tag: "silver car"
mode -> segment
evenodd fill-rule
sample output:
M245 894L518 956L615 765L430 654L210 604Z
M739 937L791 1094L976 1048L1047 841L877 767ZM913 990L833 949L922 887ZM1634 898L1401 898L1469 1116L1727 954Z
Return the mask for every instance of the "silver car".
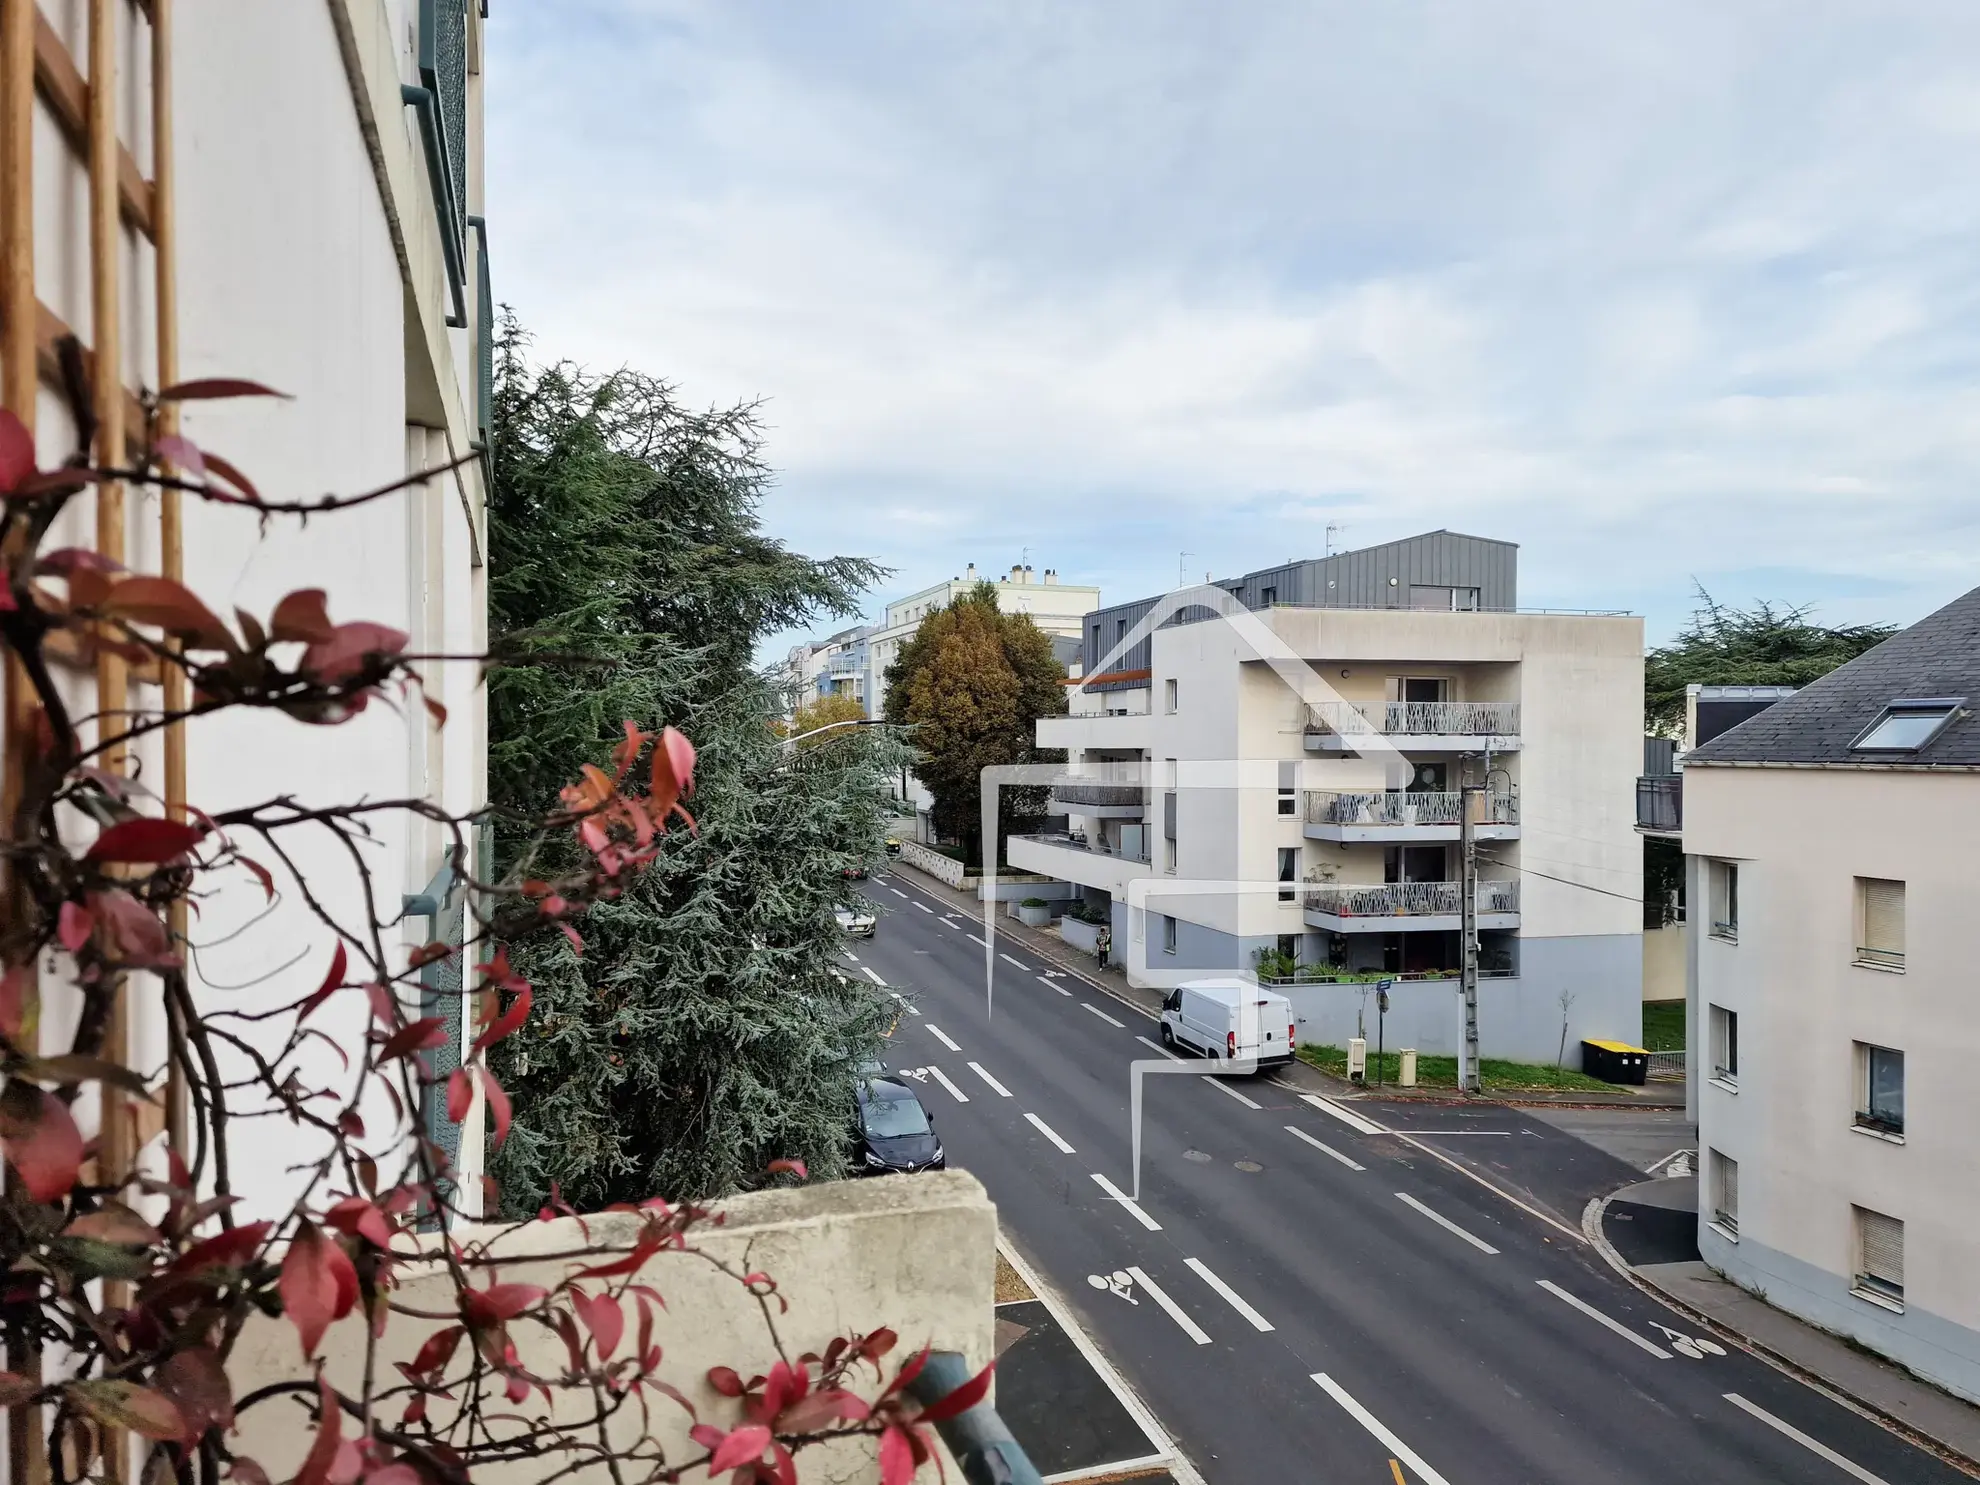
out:
M835 916L839 927L848 937L869 938L873 936L877 923L877 917L871 909L863 906L857 907L840 906L835 909Z

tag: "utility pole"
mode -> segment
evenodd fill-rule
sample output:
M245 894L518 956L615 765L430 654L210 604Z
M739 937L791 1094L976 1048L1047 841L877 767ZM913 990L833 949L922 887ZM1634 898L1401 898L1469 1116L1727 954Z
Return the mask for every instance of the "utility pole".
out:
M1483 792L1481 786L1466 785L1461 788L1461 986L1462 1020L1457 1082L1460 1093L1480 1092L1477 1014L1478 974L1477 906L1478 868L1473 804Z

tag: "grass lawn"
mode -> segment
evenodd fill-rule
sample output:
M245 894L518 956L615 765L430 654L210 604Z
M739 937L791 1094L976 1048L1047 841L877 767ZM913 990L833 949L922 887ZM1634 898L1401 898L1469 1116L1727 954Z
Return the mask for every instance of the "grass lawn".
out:
M1617 1092L1616 1086L1571 1070L1484 1057L1480 1063L1480 1079L1485 1092L1551 1091L1565 1090ZM1456 1088L1456 1057L1418 1054L1417 1063L1418 1086ZM1303 1045L1298 1048L1299 1059L1338 1077L1346 1077L1348 1055L1343 1047ZM1384 1083L1394 1084L1399 1076L1400 1054L1387 1051L1380 1059L1379 1075ZM1377 1058L1372 1050L1368 1055L1368 1080L1372 1084L1378 1075Z
M1644 1003L1642 1010L1642 1046L1651 1051L1676 1051L1685 1049L1685 1015L1686 1003L1682 1001Z

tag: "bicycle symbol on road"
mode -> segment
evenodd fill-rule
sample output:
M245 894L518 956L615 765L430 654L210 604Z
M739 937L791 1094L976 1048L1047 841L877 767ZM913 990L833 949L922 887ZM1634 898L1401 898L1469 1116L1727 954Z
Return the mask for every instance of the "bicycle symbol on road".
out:
M926 1082L928 1078L928 1069L924 1067L911 1069L896 1069L896 1076L914 1079L919 1082Z
M1087 1283L1096 1289L1112 1293L1133 1305L1138 1305L1138 1301L1130 1292L1133 1285L1133 1277L1124 1271L1115 1271L1112 1275L1091 1274L1087 1275Z
M1728 1354L1725 1348L1709 1338L1701 1336L1696 1337L1687 1335L1655 1322L1650 1322L1651 1327L1662 1332L1673 1350L1692 1359L1702 1359L1707 1355L1724 1356Z

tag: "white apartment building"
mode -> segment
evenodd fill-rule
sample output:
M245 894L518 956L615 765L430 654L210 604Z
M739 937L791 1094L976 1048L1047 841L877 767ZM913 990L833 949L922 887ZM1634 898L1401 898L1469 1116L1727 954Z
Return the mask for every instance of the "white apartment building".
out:
M1975 1015L1970 926L1980 811L1980 593L1979 589L1687 755L1683 827L1688 876L1690 1093L1700 1141L1699 1249L1707 1264L1777 1306L1878 1352L1970 1400L1980 1401L1980 1187L1974 1182L1980 1114L1980 1018Z
M1001 612L1029 614L1041 630L1056 640L1082 641L1086 617L1099 606L1100 590L1096 587L1060 583L1057 571L1014 564L1007 574L994 580ZM963 575L929 587L888 605L882 623L869 633L868 715L879 717L885 704L885 670L927 615L940 611L982 581L973 562ZM1065 645L1069 659L1076 646Z
M1290 986L1303 1040L1337 1044L1375 1022L1368 971L1393 977L1388 1045L1450 1053L1459 1041L1460 834L1468 785L1479 860L1480 1032L1483 1055L1550 1061L1583 1037L1636 1039L1640 1018L1641 852L1632 799L1641 758L1642 624L1636 617L1517 613L1513 545L1438 532L1218 583L1238 615L1230 620L1196 609L1167 621L1152 599L1092 614L1070 715L1039 722L1038 744L1067 750L1066 777L1052 790L1069 832L1011 840L1010 865L1084 887L1088 905L1111 910L1113 952L1136 985L1165 986L1209 974L1251 973L1261 949L1297 958L1300 983Z
M872 691L872 672L869 642L880 626L864 625L851 627L820 639L803 641L789 649L783 671L783 685L791 700L792 709L831 695L848 696L865 706Z

